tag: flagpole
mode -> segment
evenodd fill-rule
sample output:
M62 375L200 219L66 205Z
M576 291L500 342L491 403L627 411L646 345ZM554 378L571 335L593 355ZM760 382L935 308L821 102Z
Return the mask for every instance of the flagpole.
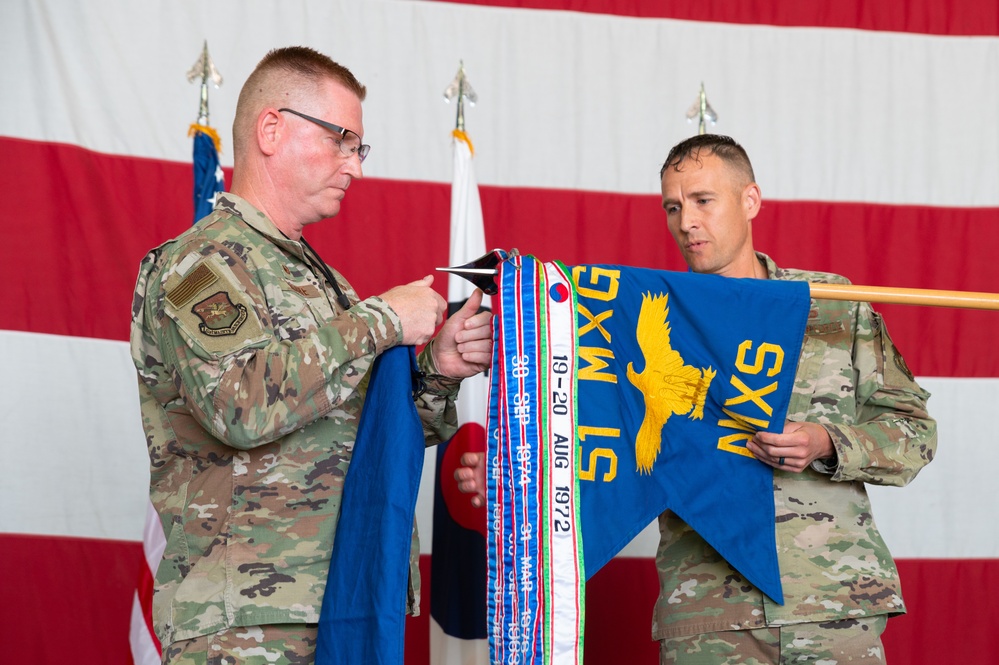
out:
M700 87L700 91L698 97L687 113L687 118L688 122L698 119L698 134L701 135L707 133L707 123L709 122L713 125L717 122L718 116L707 100L703 81Z
M999 294L994 293L859 285L808 283L812 299L900 304L986 310L999 310ZM506 256L495 250L470 263L460 266L442 268L438 270L461 276L483 289L486 294L496 294L496 285L492 278L499 274L494 266Z
M218 155L221 150L221 140L217 132L209 123L208 86L211 82L217 89L222 83L222 76L218 71L208 51L206 39L199 57L187 73L188 82L200 84L199 109L197 121L190 125L188 135L193 139L194 193L194 223L212 212L218 193L224 191L224 177Z
M429 662L434 665L488 665L490 661L487 617L486 508L473 508L470 497L459 492L453 475L464 453L486 451L485 431L489 384L483 374L462 380L461 393L455 404L458 430L453 437L436 448L431 569ZM474 151L470 137L465 131L465 112L477 102L477 96L468 79L463 62L459 62L458 71L443 93L444 100L457 106L452 139L453 177L451 189L449 264L460 264L486 252L482 210L474 168ZM473 293L474 286L463 280L448 277L448 311L457 311ZM489 309L489 297L484 297L480 307Z
M223 80L208 52L207 40L204 40L202 51L195 63L189 70L186 75L189 82L192 83L200 79L200 88L199 111L197 124L205 126L209 125L208 85L209 81L218 89L221 85Z
M999 310L999 294L991 293L874 286L830 284L808 283L812 298L830 300L901 304L987 310Z
M467 99L470 106L474 106L477 101L477 95L469 83L468 78L463 65L463 61L459 61L459 68L457 73L452 81L445 90L444 97L446 102L455 101L457 106L455 127L455 131L463 133L465 129L464 114L464 104Z

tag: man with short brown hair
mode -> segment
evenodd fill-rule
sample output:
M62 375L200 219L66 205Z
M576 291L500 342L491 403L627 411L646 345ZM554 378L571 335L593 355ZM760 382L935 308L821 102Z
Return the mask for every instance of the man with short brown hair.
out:
M904 486L934 457L937 426L925 411L928 394L918 386L892 342L880 316L866 303L813 300L783 433L758 432L746 446L761 463L774 467L775 530L784 596L782 606L763 595L674 513L668 511L659 517L661 540L656 556L661 591L654 612L653 639L660 641L660 663L685 665L825 663L884 663L881 638L888 617L905 612L897 570L874 522L864 483ZM752 225L760 210L762 197L745 150L729 137L703 134L683 141L671 150L661 170L662 202L670 232L692 271L729 277L848 283L838 275L781 268L753 247Z

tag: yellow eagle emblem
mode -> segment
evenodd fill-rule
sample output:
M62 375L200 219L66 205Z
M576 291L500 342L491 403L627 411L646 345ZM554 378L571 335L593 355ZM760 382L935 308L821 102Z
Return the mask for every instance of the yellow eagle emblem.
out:
M643 394L645 403L645 416L635 441L637 465L640 473L650 474L661 448L662 429L672 414L689 415L690 419L701 419L709 386L716 373L712 368L700 369L686 365L678 352L671 347L670 338L668 295L645 293L643 298L637 324L636 337L644 357L645 367L641 373L636 373L630 361L627 368L627 378Z

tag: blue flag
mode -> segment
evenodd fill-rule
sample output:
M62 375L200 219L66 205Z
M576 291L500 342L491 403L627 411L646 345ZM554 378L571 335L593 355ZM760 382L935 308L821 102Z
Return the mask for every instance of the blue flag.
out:
M224 178L218 155L218 141L217 136L211 128L200 125L193 125L190 132L194 134L193 153L194 179L194 223L212 212L215 202L217 193L224 191Z
M615 266L579 265L572 270L578 293L578 417L579 469L584 557L587 576L591 576L666 508L678 514L746 578L779 604L783 600L775 544L772 469L754 458L745 447L755 431L782 431L809 309L809 291L806 283L731 278Z
M422 426L413 401L416 362L413 347L395 347L380 355L374 363L353 453L346 477L340 515L335 535L328 578L321 609L315 665L402 664L404 659L404 634L412 529L425 449Z

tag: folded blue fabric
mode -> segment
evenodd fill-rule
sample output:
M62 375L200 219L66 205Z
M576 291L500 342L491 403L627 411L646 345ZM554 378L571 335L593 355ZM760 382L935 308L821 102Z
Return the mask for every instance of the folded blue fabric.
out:
M398 665L404 662L404 635L412 530L425 449L423 429L413 401L414 379L418 375L413 347L394 347L377 358L373 367L351 462L346 476L340 517L334 540L329 573L321 610L315 664L320 665Z

